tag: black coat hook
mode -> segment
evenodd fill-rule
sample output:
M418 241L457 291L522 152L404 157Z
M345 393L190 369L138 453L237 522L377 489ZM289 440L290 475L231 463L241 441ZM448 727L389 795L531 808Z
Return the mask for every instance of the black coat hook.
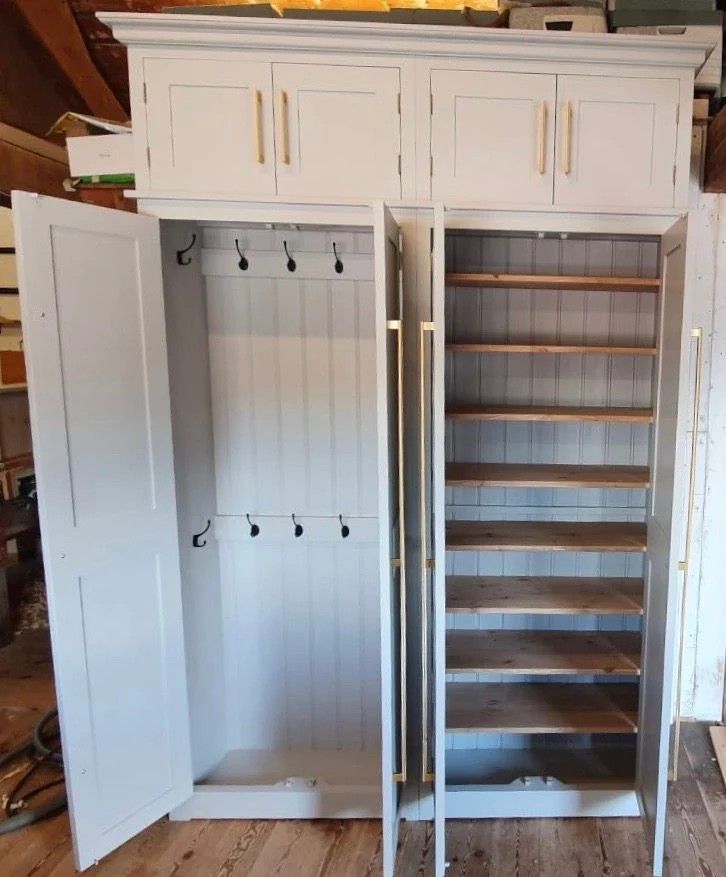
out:
M202 540L202 538L209 530L211 526L211 520L207 520L206 526L200 533L193 535L192 543L194 548L200 548L205 547L207 543L206 539Z
M197 238L196 234L193 234L191 242L186 248L178 250L176 253L177 264L181 266L186 266L190 264L192 260L191 257L185 259L184 256L194 247Z
M235 245L237 252L240 257L238 265L241 271L245 271L249 269L249 264L248 260L241 251L240 248L238 239L235 239Z
M342 274L344 270L344 265L339 256L337 252L336 246L336 242L332 242L333 250L335 257L334 269L337 274Z
M342 515L339 515L339 519L341 526L341 535L343 539L348 538L350 534L350 530L349 526L343 523Z
M292 519L294 526L294 533L296 539L303 535L304 530L302 525L297 522L293 513L292 515Z
M255 523L251 522L249 513L246 516L247 520L250 525L250 536L254 538L260 534L260 527Z
M287 268L289 272L295 272L297 266L295 261L290 254L288 250L287 242L285 240L283 243L285 253L288 258L287 264Z

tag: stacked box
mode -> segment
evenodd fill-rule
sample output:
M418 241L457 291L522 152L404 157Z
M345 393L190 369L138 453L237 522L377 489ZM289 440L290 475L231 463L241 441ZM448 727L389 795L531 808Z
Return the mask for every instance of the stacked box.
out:
M513 29L604 33L608 31L607 22L604 12L600 6L538 6L536 7L514 8L510 11L509 20L509 27Z

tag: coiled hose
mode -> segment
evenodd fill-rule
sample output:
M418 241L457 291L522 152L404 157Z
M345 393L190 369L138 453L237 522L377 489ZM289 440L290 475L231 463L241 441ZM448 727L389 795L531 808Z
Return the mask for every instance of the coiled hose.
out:
M24 807L27 802L41 793L64 782L62 756L60 746L60 736L57 728L49 728L52 722L57 721L57 709L44 714L36 726L31 737L27 742L0 756L0 768L17 759L29 758L33 761L4 800L4 810L7 818L0 822L0 836L7 834L38 822L64 810L67 805L67 797L65 791L51 800L33 809ZM39 786L33 787L22 793L31 777L43 766L60 771L60 776Z

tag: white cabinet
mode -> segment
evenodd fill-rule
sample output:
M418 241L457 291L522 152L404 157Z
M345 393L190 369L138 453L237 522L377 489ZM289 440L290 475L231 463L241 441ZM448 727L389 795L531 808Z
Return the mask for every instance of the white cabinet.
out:
M144 89L145 93L148 149L147 156L150 185L154 191L217 195L232 192L247 196L267 196L275 194L275 167L271 69L268 63L236 59L231 60L150 58L144 61Z
M401 283L398 226L382 204L361 210L348 224L262 223L172 222L16 192L13 200L32 410L31 414L63 753L77 866L86 868L160 817L264 819L381 818L383 877L393 875L405 764L405 563L403 538Z
M679 102L679 84L677 80L627 77L606 77L560 75L557 79L558 114L557 135L557 160L554 201L557 206L630 207L672 207L674 199Z
M432 122L431 137L431 195L435 199L502 204L551 204L552 200L556 90L556 77L551 75L455 70L434 70L431 75Z
M273 64L278 151L277 192L282 196L290 197L303 195L329 198L378 197L396 199L401 196L400 159L399 70L394 68L306 64Z
M399 69L306 64L275 64L239 59L219 60L196 58L191 60L151 58L144 63L149 179L153 191L217 195L234 193L246 197L272 196L337 198L376 197L400 198L400 158Z

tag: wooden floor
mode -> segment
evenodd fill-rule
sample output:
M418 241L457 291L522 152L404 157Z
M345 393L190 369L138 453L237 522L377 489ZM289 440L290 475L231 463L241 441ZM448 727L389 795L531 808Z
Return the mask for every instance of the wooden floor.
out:
M380 872L381 839L377 821L283 822L208 822L170 823L163 819L121 848L90 873L95 877L302 877L372 877ZM493 820L450 823L448 831L449 877L644 877L651 874L638 819L555 819L551 820ZM726 877L726 794L705 725L684 725L680 778L670 792L666 874L670 877ZM0 650L0 752L24 737L40 714L53 703L49 650L45 633L24 633L12 646ZM67 814L0 839L0 877L65 877L74 873ZM433 875L432 828L428 823L402 823L397 874L401 877ZM0 795L9 783L0 771Z

